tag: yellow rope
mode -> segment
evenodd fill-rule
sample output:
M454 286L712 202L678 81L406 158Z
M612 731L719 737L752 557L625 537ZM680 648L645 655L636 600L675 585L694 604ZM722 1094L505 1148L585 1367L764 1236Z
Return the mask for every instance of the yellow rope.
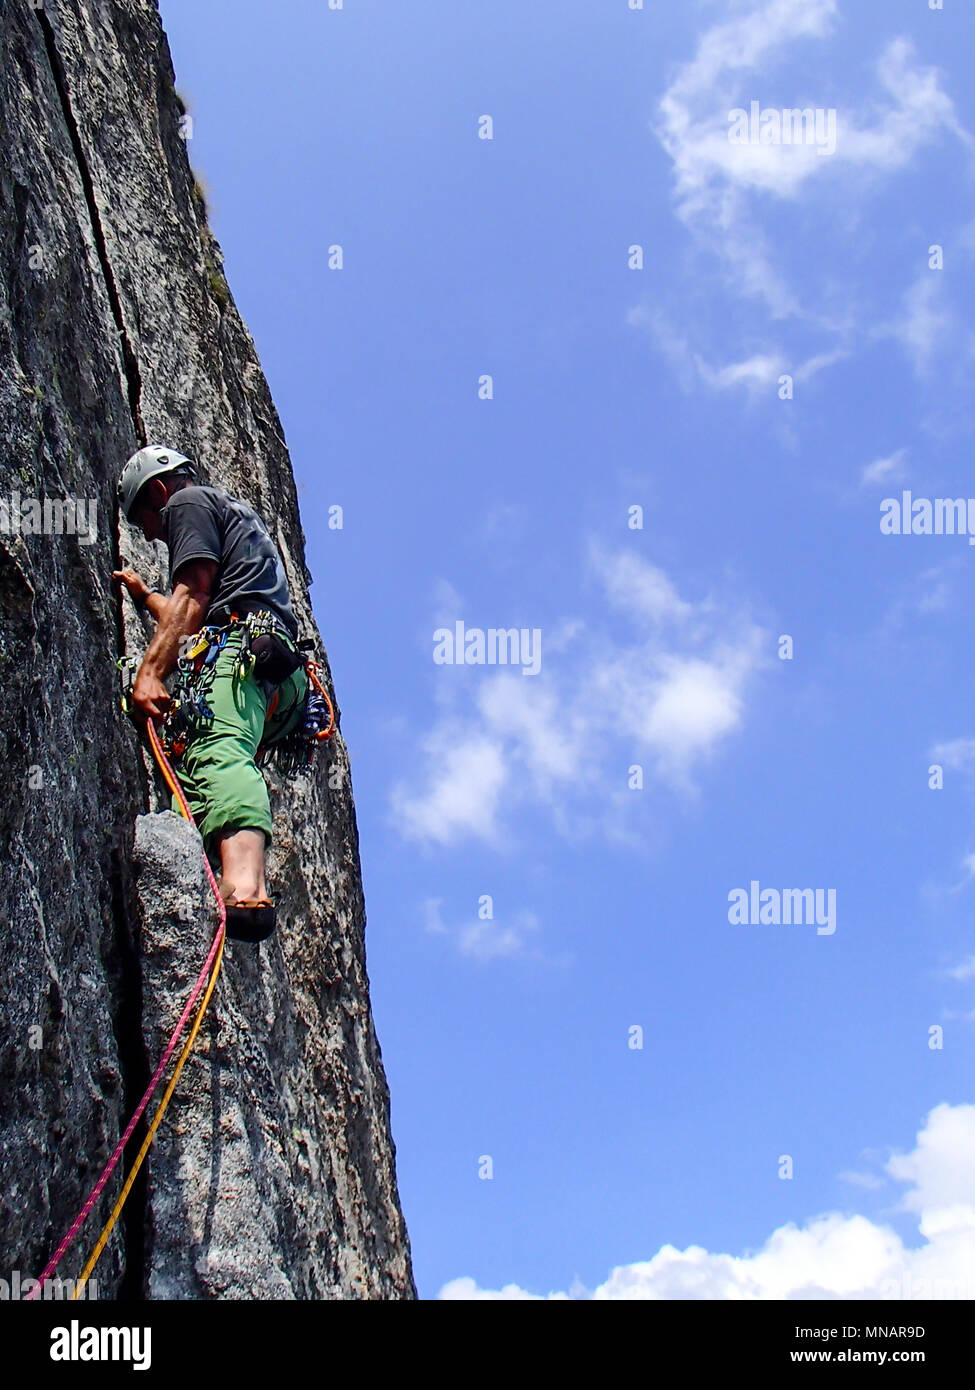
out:
M213 971L189 1034L178 1059L175 1069L165 1092L154 1114L150 1127L110 1216L76 1284L72 1297L79 1299L87 1281L111 1234L165 1112L185 1062L192 1048L220 971L225 940L221 940L216 957Z

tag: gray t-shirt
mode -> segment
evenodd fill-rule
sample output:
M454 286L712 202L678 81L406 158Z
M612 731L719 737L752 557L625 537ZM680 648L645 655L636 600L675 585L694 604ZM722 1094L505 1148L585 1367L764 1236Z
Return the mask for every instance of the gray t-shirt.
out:
M231 612L244 608L267 608L278 614L294 638L299 630L293 611L284 568L276 548L262 520L251 507L218 488L190 484L174 493L161 511L163 534L170 555L170 587L181 566L192 559L212 559L218 564L206 623L215 625L227 621Z

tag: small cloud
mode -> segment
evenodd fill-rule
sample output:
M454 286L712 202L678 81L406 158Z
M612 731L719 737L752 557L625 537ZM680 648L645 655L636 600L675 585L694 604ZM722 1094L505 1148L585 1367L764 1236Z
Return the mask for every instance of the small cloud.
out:
M766 394L778 385L780 377L789 373L797 384L804 385L821 372L850 356L851 350L847 343L813 355L792 368L781 349L769 346L743 359L720 366L713 366L703 354L693 350L686 335L675 330L660 309L649 310L644 306L635 306L627 312L626 319L631 326L643 328L649 333L657 349L670 363L685 393L689 393L699 381L716 393L743 388L752 397ZM846 328L836 327L845 340L850 336Z
M850 355L850 348L843 346L812 356L795 369L793 375L797 383L804 384L811 380L820 372L840 361L846 360Z
M959 567L953 560L930 568L911 578L905 586L905 592L893 601L885 614L883 626L888 630L897 630L911 617L941 611L948 607L952 594L950 574Z
M892 337L900 343L911 360L918 377L927 375L938 352L943 351L954 335L955 317L945 301L944 278L927 270L921 274L904 296L902 314L877 332L882 336Z
M518 957L554 965L566 965L572 957L564 955L558 958L547 956L537 944L541 928L537 914L527 910L516 911L509 915L502 914L499 919L474 917L448 924L444 921L441 898L424 900L422 911L425 930L429 934L448 938L459 954L481 963Z
M962 771L970 771L975 769L975 738L961 738L936 744L931 753L932 760L953 770Z
M946 972L947 977L960 982L965 982L975 979L975 955L970 955L965 961Z
M854 1171L845 1171L838 1175L840 1180L854 1186L867 1190L876 1190L882 1188L885 1184L884 1179L874 1174Z
M480 539L489 548L507 544L523 537L530 520L529 512L524 505L500 502L493 506L484 517L480 530Z
M483 962L501 958L526 954L529 937L539 929L539 922L534 913L522 911L516 914L510 924L488 920L478 920L462 928L458 935L458 945L461 953Z
M433 598L433 627L450 626L463 617L464 601L458 590L448 580L440 579L435 583Z
M757 354L738 363L732 363L718 369L712 369L696 354L695 361L702 379L713 389L720 391L742 387L752 393L770 388L786 370L786 363L779 354Z
M392 792L393 813L399 829L406 838L425 840L444 845L464 833L493 843L498 838L497 815L502 791L508 779L503 740L479 732L459 729L449 722L436 727L420 744L427 760L429 779L421 794L400 781Z
M869 486L879 484L883 484L901 479L904 475L905 471L903 466L908 452L907 448L901 448L890 455L878 459L864 467L861 474L861 486Z
M591 552L593 565L599 574L609 599L620 609L646 617L656 624L664 621L685 622L693 612L693 605L682 600L664 571L630 552L619 552L612 556L606 556L595 546Z
M975 875L975 853L970 853L962 857L961 865L963 872L963 876L959 882L949 887L947 891L950 893L958 893L964 890L971 882Z
M426 899L423 904L423 913L425 928L428 933L442 935L447 934L447 928L443 923L440 909L442 904L442 899Z
M918 613L938 612L945 610L948 606L951 595L951 585L945 578L938 578L929 590L918 597L915 606Z
M547 1301L540 1295L533 1294L513 1283L505 1285L502 1289L496 1291L479 1287L474 1279L468 1276L463 1276L450 1281L443 1285L437 1299L451 1301ZM548 1300L565 1301L569 1296L564 1293L553 1293L548 1295Z

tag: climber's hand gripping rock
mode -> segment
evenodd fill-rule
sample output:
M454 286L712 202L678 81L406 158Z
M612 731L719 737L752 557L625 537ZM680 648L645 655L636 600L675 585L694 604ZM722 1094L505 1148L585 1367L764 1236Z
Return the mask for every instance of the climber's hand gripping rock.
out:
M121 591L122 586L127 588L136 606L142 608L150 593L150 589L136 572L130 568L124 568L113 572L112 578Z

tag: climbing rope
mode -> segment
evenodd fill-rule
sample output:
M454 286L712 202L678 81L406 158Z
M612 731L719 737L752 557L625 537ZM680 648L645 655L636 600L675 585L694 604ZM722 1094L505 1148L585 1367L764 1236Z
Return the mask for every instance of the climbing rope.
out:
M224 937L221 931L219 948L214 968L198 1011L171 1078L117 1201L76 1284L72 1297L75 1301L80 1298L88 1279L104 1248L119 1217L168 1105L186 1060L190 1054L219 975L224 947Z
M114 1227L167 1107L184 1064L190 1053L219 974L225 938L226 916L225 904L208 859L204 856L204 867L218 906L219 923L206 960L184 1009L145 1092L98 1180L26 1300L36 1298L69 1247L100 1196L159 1082L178 1043L200 991L207 982L205 994L166 1090L152 1120L149 1130L121 1193L74 1290L73 1298L78 1298ZM195 824L185 797L168 761L152 722L148 719L146 727L150 744L164 778L173 793L182 814L191 824Z

